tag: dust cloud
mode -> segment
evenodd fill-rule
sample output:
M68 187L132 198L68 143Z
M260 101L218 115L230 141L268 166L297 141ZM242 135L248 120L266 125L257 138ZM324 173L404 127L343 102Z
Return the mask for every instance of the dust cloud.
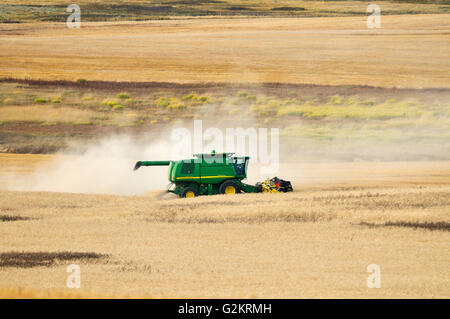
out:
M128 195L137 195L144 194L150 190L161 190L168 182L168 168L164 166L160 167L142 168L137 171L133 171L134 163L139 160L159 160L170 159L170 153L166 142L162 139L151 142L140 140L127 135L120 135L102 139L86 146L74 144L64 151L55 155L54 159L34 171L31 175L15 176L8 182L8 189L12 190L84 193Z
M425 126L415 132L405 129L399 129L396 135L384 134L384 128L378 128L367 131L371 124L362 124L354 129L349 122L351 130L342 123L340 129L358 134L353 138L337 134L325 139L281 135L283 127L279 125L267 125L267 132L273 127L280 127L279 145L273 150L271 136L266 136L267 150L270 161L277 161L277 170L265 174L261 168L268 164L260 159L260 140L263 136L259 132L260 127L257 120L250 116L234 121L214 117L215 109L210 109L208 116L202 116L201 137L195 135L195 121L189 120L159 129L157 135L154 131L134 134L113 135L96 140L79 144L72 143L68 148L55 155L50 162L40 166L30 174L16 174L7 180L6 189L13 190L129 195L148 195L150 191L163 191L168 184L168 166L143 167L136 171L132 171L136 161L147 160L176 160L192 158L193 153L210 152L213 148L218 152L235 152L239 156L249 155L251 158L246 183L253 184L274 176L292 181L295 189L295 184L303 184L346 180L355 169L356 165L347 165L343 172L332 169L332 163L356 163L379 162L389 163L405 161L444 161L449 159L449 146L447 136L440 127ZM258 144L256 148L251 146L250 139L246 140L244 150L227 144L226 133L227 128L253 129L258 132ZM365 180L371 175L356 170L355 179ZM214 132L219 132L223 138L219 143L213 138ZM299 120L295 123L299 129L303 130L303 122ZM194 145L200 138L201 150L195 149ZM277 157L270 157L276 152ZM314 162L313 166L305 165Z

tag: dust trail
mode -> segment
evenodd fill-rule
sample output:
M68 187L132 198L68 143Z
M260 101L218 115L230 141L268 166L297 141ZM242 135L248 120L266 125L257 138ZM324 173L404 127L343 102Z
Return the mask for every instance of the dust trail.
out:
M209 152L214 148L217 152L226 151L234 152L230 149L225 149L225 145L211 143L206 136L195 136L193 121L182 121L177 125L165 127L158 136L150 132L138 136L130 134L122 135L115 135L92 142L87 142L83 144L72 144L66 149L56 154L54 159L39 168L29 175L21 175L17 174L8 180L6 188L10 190L63 192L103 194L163 196L148 193L154 190L164 190L169 183L168 178L168 167L143 167L137 171L133 171L134 164L140 160L176 160L192 158L193 152ZM203 124L202 133L213 127L222 132L226 130L227 124L219 119L212 120L213 116L202 117ZM241 155L249 155L253 157L249 171L255 181L261 181L270 176L260 177L255 155L245 149ZM252 116L247 117L234 123L235 127L257 127ZM185 141L175 141L173 133L176 127L185 129L189 138ZM195 150L194 141L200 138L202 151ZM177 146L191 143L191 147L177 147Z
M150 190L162 189L168 184L167 173L167 167L153 167L149 169L142 168L138 171L133 171L134 163L139 160L157 160L170 159L170 148L166 141L161 139L156 141L150 142L143 140L137 140L131 136L124 135L120 136L113 136L83 147L79 145L73 145L62 153L57 154L53 160L47 165L40 167L29 176L15 176L7 183L7 188L11 190L86 193L103 193L124 195L145 194Z

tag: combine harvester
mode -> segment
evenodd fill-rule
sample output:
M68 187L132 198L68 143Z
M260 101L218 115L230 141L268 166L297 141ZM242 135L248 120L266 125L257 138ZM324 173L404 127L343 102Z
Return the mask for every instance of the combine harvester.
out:
M133 169L136 170L142 166L169 166L169 183L168 191L187 198L203 195L228 194L235 194L240 192L251 193L269 192L276 193L293 191L292 187L290 182L279 179L276 177L254 185L245 184L241 181L247 178L247 169L250 156L240 157L233 156L234 153L216 153L213 150L211 154L194 154L195 159L182 160L178 161L138 161Z

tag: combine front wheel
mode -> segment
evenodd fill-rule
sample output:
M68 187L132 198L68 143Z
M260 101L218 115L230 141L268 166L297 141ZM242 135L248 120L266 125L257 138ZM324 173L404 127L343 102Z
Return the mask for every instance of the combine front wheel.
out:
M199 195L197 190L194 188L190 187L186 187L183 191L181 195L181 197L186 198L190 198L197 197Z

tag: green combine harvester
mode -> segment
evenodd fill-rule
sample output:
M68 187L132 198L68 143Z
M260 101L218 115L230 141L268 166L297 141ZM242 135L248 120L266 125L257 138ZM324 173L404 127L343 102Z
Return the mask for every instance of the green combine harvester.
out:
M169 166L169 183L168 191L176 194L182 197L195 197L201 195L230 194L234 194L242 192L248 193L271 192L288 192L293 190L290 182L279 179L276 177L254 185L250 185L242 182L247 176L247 172L249 157L237 157L232 153L216 153L213 150L211 154L194 154L194 159L175 161L138 161L133 169L136 170L142 166Z

